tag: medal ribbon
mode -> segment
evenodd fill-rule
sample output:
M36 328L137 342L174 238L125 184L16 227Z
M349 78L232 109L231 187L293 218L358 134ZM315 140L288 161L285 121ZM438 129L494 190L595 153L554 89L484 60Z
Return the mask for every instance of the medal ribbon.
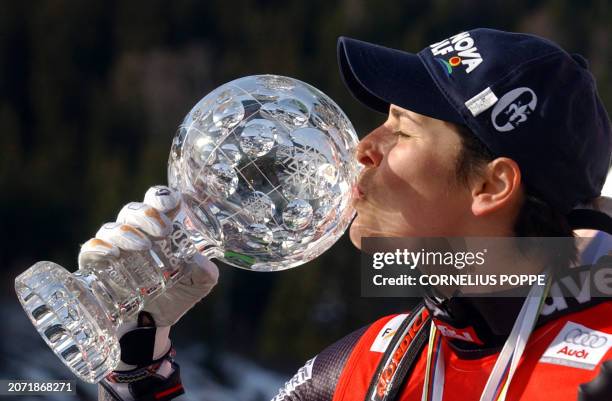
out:
M514 375L521 357L524 352L527 342L534 328L539 316L551 282L550 276L548 276L546 286L535 285L531 288L508 337L499 355L482 393L479 401L505 401L509 385ZM442 347L442 335L433 323L430 330L425 378L421 401L442 401L444 386L444 357Z

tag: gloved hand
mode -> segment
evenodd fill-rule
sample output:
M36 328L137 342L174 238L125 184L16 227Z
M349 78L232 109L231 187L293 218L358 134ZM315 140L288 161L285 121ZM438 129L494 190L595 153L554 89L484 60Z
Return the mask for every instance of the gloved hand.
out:
M168 384L161 380L157 386L150 381L140 390L134 390L137 381L133 380L134 374L150 378L147 372L153 373L155 378L166 377L173 387L181 384L178 375L178 365L174 364L169 336L170 326L174 325L185 313L210 292L217 282L219 273L217 266L201 254L197 253L184 263L185 275L175 284L150 302L145 303L143 310L131 320L122 324L117 331L121 346L121 361L114 374L100 382L117 400L138 399L137 395L142 389L148 396L151 390L167 391ZM143 203L130 202L121 210L115 223L106 223L98 231L95 237L83 244L79 256L79 267L101 258L118 258L121 251L148 251L152 245L151 238L161 238L169 235L172 229L172 219L178 210L180 200L178 194L165 186L154 186L147 191ZM126 398L122 395L125 391L132 395ZM129 390L120 390L121 386L130 388ZM124 375L127 381L122 383Z

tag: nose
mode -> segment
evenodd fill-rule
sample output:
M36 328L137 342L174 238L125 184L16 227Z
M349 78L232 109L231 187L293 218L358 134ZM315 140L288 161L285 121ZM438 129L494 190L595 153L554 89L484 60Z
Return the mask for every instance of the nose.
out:
M381 126L372 131L361 140L357 148L356 157L358 162L366 167L375 167L379 166L383 159L383 153L380 145L381 145L380 137L384 128L385 127Z

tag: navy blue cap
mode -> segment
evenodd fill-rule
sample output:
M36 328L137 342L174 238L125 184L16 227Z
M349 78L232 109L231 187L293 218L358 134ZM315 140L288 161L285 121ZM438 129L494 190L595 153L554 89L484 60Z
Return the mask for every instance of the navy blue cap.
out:
M597 93L596 84L585 59L578 55L571 55L551 41L532 35L479 28L461 33L427 47L418 53L414 54L344 37L338 40L338 58L342 78L354 97L370 108L386 114L391 104L431 117L468 126L496 157L510 157L518 163L525 183L561 213L567 213L578 204L585 203L600 195L610 164L612 145L612 132L608 115Z

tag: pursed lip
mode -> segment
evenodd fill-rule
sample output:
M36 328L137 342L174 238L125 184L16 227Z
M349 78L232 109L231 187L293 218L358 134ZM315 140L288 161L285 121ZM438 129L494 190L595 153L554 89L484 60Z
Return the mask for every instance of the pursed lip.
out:
M369 177L368 169L363 169L360 173L358 178L353 186L352 191L352 195L354 203L359 200L362 200L366 198L366 191L363 189L369 187L366 184Z
M358 200L363 198L365 194L364 193L360 186L357 184L355 184L352 189L352 196L354 200Z
M362 200L365 198L365 194L361 188L358 184L354 184L353 187L351 197L352 197L351 202L353 207L357 207L357 205L361 202L358 202Z

